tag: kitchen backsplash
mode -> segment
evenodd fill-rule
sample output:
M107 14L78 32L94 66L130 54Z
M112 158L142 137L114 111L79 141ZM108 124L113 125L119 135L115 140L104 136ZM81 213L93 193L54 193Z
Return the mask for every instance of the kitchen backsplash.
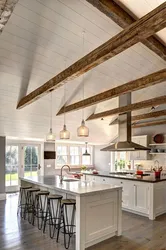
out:
M154 162L157 160L159 162L159 166L162 166L165 171L166 169L166 154L162 154L164 155L154 155L152 159L153 160L135 160L134 162L134 166L137 166L135 165L140 164L142 166L141 169L146 170L151 170L151 168L155 167L153 166L158 166L158 164Z

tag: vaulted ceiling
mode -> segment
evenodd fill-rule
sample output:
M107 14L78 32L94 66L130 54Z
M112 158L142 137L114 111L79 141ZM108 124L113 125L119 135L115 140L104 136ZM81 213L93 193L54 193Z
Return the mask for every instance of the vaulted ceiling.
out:
M47 95L33 103L20 110L16 110L17 104L21 97L29 93L63 70L67 66L72 64L83 56L83 43L82 32L85 30L84 54L86 54L117 34L122 30L118 25L98 10L85 0L19 0L15 7L13 12L3 31L0 36L0 118L0 135L15 136L19 137L44 138L49 129L50 109L50 95ZM144 45L140 43L135 45L86 73L84 77L85 91L85 98L86 98L122 84L162 69L166 68L166 62ZM117 125L109 126L110 121L116 117L108 117L103 120L97 120L86 122L90 130L90 136L88 140L93 143L108 143L117 133ZM126 1L120 0L122 4L139 18L152 10L165 1L161 0L142 0L138 1L130 0ZM63 124L63 116L55 116L64 103L64 86L52 92L53 98L53 129L57 135L57 139L59 139L59 132L62 128ZM132 101L137 102L166 94L166 82L161 83L132 93ZM73 80L66 83L66 99L67 105L81 100L83 95L82 90L83 77L81 76ZM76 133L77 127L80 125L82 112L79 110L66 115L67 128L71 131L71 140L78 140ZM85 109L85 119L94 112L100 112L118 107L118 99L115 98L108 101L103 102ZM166 28L157 33L157 35L163 44L166 44ZM133 112L133 115L149 112L150 108ZM158 110L166 108L166 106L162 105L156 109Z

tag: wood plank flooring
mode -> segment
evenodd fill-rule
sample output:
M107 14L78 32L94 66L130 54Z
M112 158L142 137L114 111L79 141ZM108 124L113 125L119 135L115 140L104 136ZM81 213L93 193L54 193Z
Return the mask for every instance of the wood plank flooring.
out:
M17 217L17 201L18 195L12 194L7 196L7 201L0 201L0 250L64 250L63 241L62 236L58 245L55 240L51 240L48 235L48 231L46 234L42 234L36 227L34 227L27 222ZM88 250L152 250L166 250L166 215L163 215L157 218L156 221L151 221L146 218L132 214L124 212L123 215L123 236L119 237L114 237L111 239L99 244L92 247L88 248ZM72 243L70 247L71 250L75 250L74 243L74 237Z

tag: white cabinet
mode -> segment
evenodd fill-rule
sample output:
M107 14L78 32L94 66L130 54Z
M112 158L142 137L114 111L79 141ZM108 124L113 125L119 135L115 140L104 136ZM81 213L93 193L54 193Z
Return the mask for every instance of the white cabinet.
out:
M150 196L149 189L150 191L149 184L147 183L134 182L133 189L133 209L138 212L145 214L148 214L149 212L149 202Z
M144 151L139 150L141 151L136 151L130 152L130 160L146 160L150 159L150 156L148 151L146 151L142 150ZM132 137L132 141L143 146L147 147L148 145L148 136L146 135L144 136L136 136Z

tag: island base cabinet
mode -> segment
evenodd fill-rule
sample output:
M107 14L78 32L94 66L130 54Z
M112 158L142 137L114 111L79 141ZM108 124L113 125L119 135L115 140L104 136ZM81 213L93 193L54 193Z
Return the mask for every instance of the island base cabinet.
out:
M138 212L149 215L149 189L150 191L149 185L144 183L141 183L137 182L139 183L134 183L133 188L133 209Z
M118 178L105 177L89 175L90 176L84 177L89 181L96 181L102 183L117 185L122 187L122 209L130 212L148 217L149 217L150 220L153 220L158 216L162 214L166 213L166 183L165 181L152 183L140 181L120 179Z

